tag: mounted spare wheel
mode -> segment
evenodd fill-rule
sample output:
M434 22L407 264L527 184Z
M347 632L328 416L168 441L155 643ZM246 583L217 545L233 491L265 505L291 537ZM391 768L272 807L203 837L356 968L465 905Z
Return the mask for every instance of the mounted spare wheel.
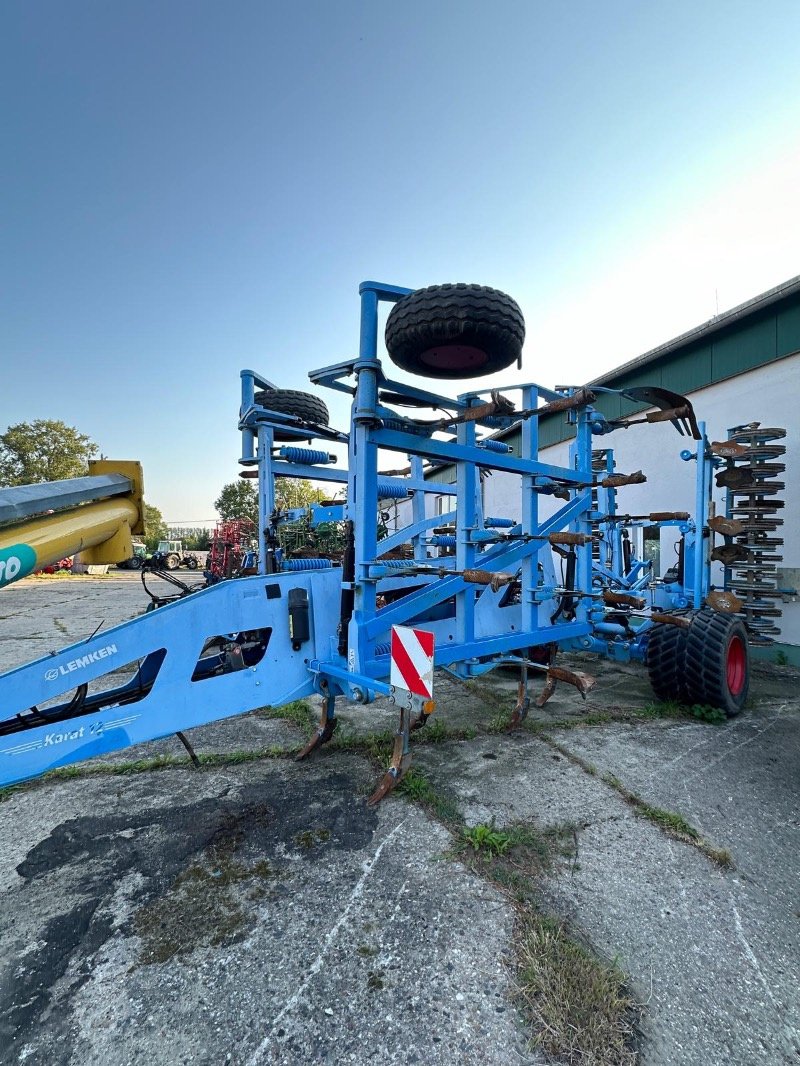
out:
M440 379L462 379L487 375L503 369L516 362L521 365L521 352L525 334L524 318L518 304L506 294L488 287L469 284L442 284L419 289L397 301L387 318L385 337L388 354L396 365L414 374Z
M255 403L275 412L296 416L304 422L327 426L329 422L329 411L324 401L315 395L293 390L276 390L258 390L254 396ZM274 432L274 441L298 440L294 436L276 428Z

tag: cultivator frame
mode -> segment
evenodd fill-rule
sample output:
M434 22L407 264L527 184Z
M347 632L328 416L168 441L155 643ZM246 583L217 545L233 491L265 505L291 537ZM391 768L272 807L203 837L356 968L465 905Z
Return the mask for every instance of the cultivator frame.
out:
M604 388L549 388L532 383L446 395L390 378L378 357L379 305L400 301L414 290L365 281L362 285L359 357L311 372L312 384L352 396L349 433L264 405L275 385L253 370L241 371L242 474L257 478L259 515L258 575L214 584L64 651L0 676L0 785L64 764L224 717L318 693L323 697L319 729L300 757L305 757L333 736L337 698L368 704L380 695L398 698L389 682L392 626L423 628L435 636L435 664L466 680L508 663L520 667L520 689L511 724L518 725L527 714L529 673L546 676L540 706L562 680L586 695L592 679L554 664L557 649L596 652L616 660L646 660L650 633L667 628L692 644L692 621L712 594L724 609L724 593L710 589L710 564L715 528L710 496L715 457L687 398L656 388L621 391L621 396L656 408L642 417L609 420L593 405ZM695 515L667 512L623 516L617 508L617 488L645 480L643 473L617 473L611 448L595 454L597 439L634 424L668 421L695 442L682 458L696 463ZM346 500L313 505L310 522L343 522L346 535L341 566L326 558L289 558L280 547L279 524L304 512L276 510L275 481L285 476L346 487ZM649 563L631 556L624 543L636 525L675 526L683 545L676 581L655 580ZM408 733L424 725L434 706L403 700L395 759L372 799L381 799L408 768ZM484 515L480 479L486 471L511 473L519 480L519 517ZM539 419L559 411L575 428L566 467L539 459ZM380 509L390 499L404 500L404 526L379 539ZM516 423L520 425L521 455L514 455L501 436ZM380 472L380 459L387 452L404 456L402 471ZM433 483L425 474L445 464L454 470L453 484ZM129 664L129 679L100 690L118 663ZM432 495L451 498L447 514L431 514L425 500ZM559 501L554 513L543 516L540 501L548 495Z

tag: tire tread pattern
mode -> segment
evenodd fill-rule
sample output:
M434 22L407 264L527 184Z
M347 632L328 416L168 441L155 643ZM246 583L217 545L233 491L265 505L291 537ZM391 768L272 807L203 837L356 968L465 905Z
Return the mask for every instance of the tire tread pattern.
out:
M519 359L525 336L524 318L518 304L507 294L486 286L458 283L431 286L417 290L397 302L387 318L385 334L386 346L393 363L408 371L430 377L451 378L483 375L504 368ZM421 353L433 347L453 344L468 345L482 349L488 357L487 363L469 372L427 366L420 361Z
M739 713L746 701L750 678L749 660L746 664L743 690L735 696L730 690L727 680L727 658L729 645L734 637L739 637L747 650L747 634L743 623L736 617L718 612L706 607L695 614L686 638L686 681L687 695L690 702L709 705L724 710L729 718Z
M329 422L329 411L324 401L318 396L300 391L299 390L265 390L257 391L254 397L255 403L277 412L295 416L305 422L327 426ZM297 440L291 434L287 435L275 428L274 437L275 441Z
M656 624L650 632L648 639L647 654L647 666L650 683L656 697L662 701L686 702L687 694L685 675L685 653L687 638L687 629L667 624Z

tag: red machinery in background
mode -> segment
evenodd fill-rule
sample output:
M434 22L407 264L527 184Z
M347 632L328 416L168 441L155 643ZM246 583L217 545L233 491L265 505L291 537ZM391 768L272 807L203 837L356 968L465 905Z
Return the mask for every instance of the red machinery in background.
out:
M254 563L254 553L257 540L257 533L255 523L248 519L238 519L218 523L213 533L205 570L215 579L226 579L235 576L244 576L251 572L255 574Z

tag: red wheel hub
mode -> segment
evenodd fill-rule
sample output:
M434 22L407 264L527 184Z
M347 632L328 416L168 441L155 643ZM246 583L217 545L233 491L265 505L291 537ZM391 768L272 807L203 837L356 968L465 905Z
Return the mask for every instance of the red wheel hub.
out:
M450 344L428 349L420 354L420 359L424 364L433 368L453 371L460 370L468 370L472 368L482 366L488 362L488 355L482 350L473 346Z
M727 686L731 695L736 696L740 695L745 687L747 660L746 651L743 640L738 636L734 636L728 645L726 663L726 674Z

